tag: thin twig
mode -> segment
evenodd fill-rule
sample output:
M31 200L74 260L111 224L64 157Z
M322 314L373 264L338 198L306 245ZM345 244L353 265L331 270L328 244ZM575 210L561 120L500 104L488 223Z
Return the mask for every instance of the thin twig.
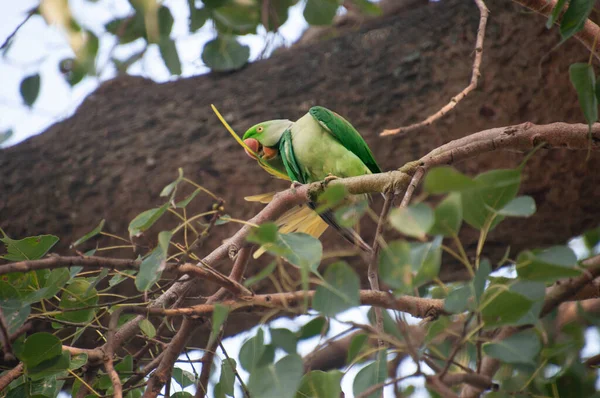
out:
M394 129L386 129L379 135L385 136L411 132L430 125L434 122L442 117L454 108L461 101L474 90L477 88L479 79L481 75L480 69L482 60L483 50L483 45L485 37L485 31L489 15L489 11L486 6L483 0L474 0L480 12L480 17L475 46L475 55L472 70L471 80L468 86L450 100L451 101L439 110L422 121L408 126Z
M110 379L113 389L113 396L116 398L122 398L122 385L118 374L113 365L113 360L115 345L115 332L118 326L118 321L123 309L119 308L111 314L111 317L109 323L109 328L106 346L105 347L105 356L103 360L106 372Z
M23 25L38 11L38 7L34 7L29 11L28 12L24 20L20 23L17 26L5 40L1 46L0 45L0 50L2 50L8 46L10 42Z
M407 188L404 196L402 201L400 205L401 208L404 208L408 206L415 190L423 176L425 172L425 167L418 167L415 172L412 178L410 183Z
M378 271L378 260L379 250L381 246L382 234L385 225L387 221L387 217L394 199L395 195L393 192L389 192L385 196L384 204L380 214L372 247L373 249L368 268L368 278L372 291L380 291ZM382 309L378 307L374 307L375 318L376 322L376 328L379 334L384 334L384 327ZM378 338L378 345L380 349L385 349L385 342L380 338Z

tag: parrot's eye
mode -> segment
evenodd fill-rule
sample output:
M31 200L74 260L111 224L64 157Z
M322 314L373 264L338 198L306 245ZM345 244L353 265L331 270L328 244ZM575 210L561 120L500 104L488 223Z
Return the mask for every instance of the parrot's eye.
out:
M258 126L260 127L257 127L256 131L259 133L262 133L264 129L262 126Z

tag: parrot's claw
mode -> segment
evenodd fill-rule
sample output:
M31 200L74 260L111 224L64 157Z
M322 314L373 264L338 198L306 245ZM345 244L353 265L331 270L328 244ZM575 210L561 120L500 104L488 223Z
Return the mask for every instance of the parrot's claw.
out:
M290 188L293 189L295 189L300 187L304 184L301 184L301 183L297 181L293 181Z
M323 185L327 185L332 181L333 181L340 178L334 175L330 174L329 175L325 177L323 181Z

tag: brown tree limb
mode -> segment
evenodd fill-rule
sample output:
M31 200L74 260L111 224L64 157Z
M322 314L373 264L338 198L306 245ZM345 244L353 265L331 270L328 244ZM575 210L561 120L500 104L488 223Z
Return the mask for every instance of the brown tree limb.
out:
M478 87L478 81L481 76L481 66L483 51L483 45L485 37L485 33L489 12L483 0L474 0L480 12L480 18L475 45L475 55L472 70L472 75L469 85L451 99L449 103L444 106L439 110L422 121L408 126L394 129L386 129L379 135L385 136L411 132L430 125L442 117L456 107L456 105L474 90Z
M163 353L160 363L156 370L150 377L142 398L153 398L159 395L163 387L171 377L173 366L179 355L185 347L192 333L196 326L196 321L189 318L185 318L182 323L178 331Z
M600 27L591 20L587 19L582 30L575 34L575 37L590 51L600 60L600 54L597 48L594 48L594 43L596 39L600 34ZM556 5L557 1L555 0L512 0L515 2L535 12L547 17L549 16ZM563 17L561 12L561 18L558 18L556 24Z
M118 259L92 256L52 256L47 258L36 260L28 260L0 265L0 275L15 272L28 272L34 270L62 268L63 267L81 266L85 269L102 269L104 268L115 269L138 270L141 263L141 260ZM252 293L247 288L210 267L206 267L202 264L196 265L190 263L180 264L168 264L165 269L167 271L173 271L181 275L188 275L208 280L217 284L237 295L243 294L247 295Z
M16 379L23 374L24 368L24 367L23 363L20 363L12 369L8 371L2 375L0 375L0 391L3 391L12 381Z
M408 313L417 318L422 318L444 314L444 300L406 296L395 297L387 292L367 290L361 290L359 293L361 305L371 305ZM248 297L240 297L236 300L227 300L219 303L224 306L229 307L230 312L245 311L252 307L273 308L287 312L302 309L305 297L309 300L309 306L315 294L314 290L308 291L298 291L283 293L256 295ZM170 309L135 307L127 307L125 311L142 314L169 316L200 316L211 314L215 308L214 304L203 303L194 306Z

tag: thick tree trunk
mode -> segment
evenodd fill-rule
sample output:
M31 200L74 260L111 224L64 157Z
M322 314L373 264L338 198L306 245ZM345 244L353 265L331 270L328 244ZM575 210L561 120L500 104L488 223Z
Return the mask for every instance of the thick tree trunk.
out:
M164 203L158 196L162 188L176 177L178 166L183 168L187 176L226 199L226 212L237 218L247 218L261 208L244 201L243 196L285 188L287 183L275 181L250 160L220 124L208 105L215 104L240 134L251 124L267 119L300 117L313 105L324 105L347 117L362 132L383 169L397 168L448 141L482 129L525 122L546 123L557 121L580 122L584 120L568 77L568 64L587 59L586 49L572 40L551 52L560 39L555 31L546 31L543 18L527 13L509 1L489 1L490 14L480 88L439 122L425 130L405 136L380 138L379 131L421 120L449 101L470 79L474 43L478 22L478 10L471 1L447 0L374 21L336 39L280 51L276 55L231 74L212 74L161 84L130 76L105 83L83 103L74 116L49 128L45 133L0 152L0 225L12 238L48 233L62 238L57 250L66 253L69 243L93 228L104 217L107 231L126 236L128 221L142 211ZM582 153L540 150L527 164L522 192L534 196L539 211L532 219L505 221L491 237L485 254L498 257L510 245L513 258L520 249L566 242L569 238L597 224L600 208L599 156L594 156L586 163ZM523 155L494 153L460 165L470 175L494 168L517 166ZM197 255L206 254L237 227L231 223L218 228ZM190 210L205 211L213 202L200 196ZM464 241L472 248L476 242L476 233L465 227ZM334 233L328 232L325 245L346 245ZM165 220L155 230L170 226Z

